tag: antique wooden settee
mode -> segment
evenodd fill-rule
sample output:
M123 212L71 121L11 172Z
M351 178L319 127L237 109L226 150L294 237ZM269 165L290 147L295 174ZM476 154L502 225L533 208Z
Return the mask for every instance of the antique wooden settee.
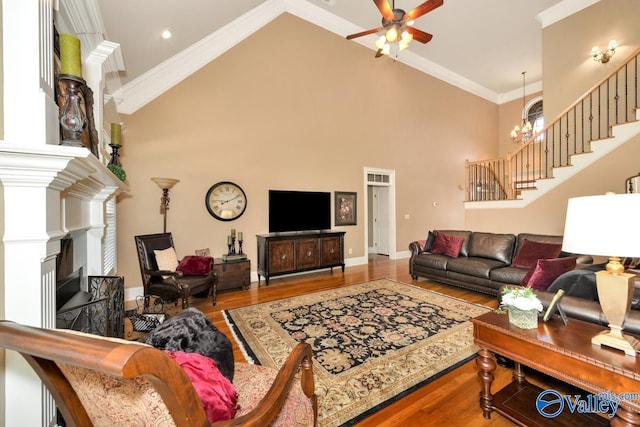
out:
M128 425L225 426L315 425L317 417L317 406L313 379L311 350L308 344L300 343L292 351L279 370L237 362L234 382L239 398L240 410L234 419L210 423L192 383L181 367L165 352L145 344L60 330L50 330L27 326L8 321L0 321L0 347L20 353L38 375L53 397L65 421L68 426Z

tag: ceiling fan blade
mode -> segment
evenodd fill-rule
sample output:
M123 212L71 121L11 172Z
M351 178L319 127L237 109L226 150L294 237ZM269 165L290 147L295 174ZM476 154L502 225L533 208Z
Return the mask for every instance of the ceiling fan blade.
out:
M404 19L405 22L417 19L418 17L422 16L438 7L443 5L443 0L427 0L426 2L418 6L405 14Z
M394 14L388 0L373 0L379 10L384 18L388 20L393 20L394 16Z
M367 35L375 33L382 30L383 28L384 27L380 27L378 28L367 30L362 32L349 35L346 36L346 39L352 40L351 39Z
M382 49L378 49L375 55L375 58L378 58L385 55L382 53Z
M413 39L424 44L428 43L433 37L433 35L431 34L410 26L408 26L407 29L408 32L413 35Z

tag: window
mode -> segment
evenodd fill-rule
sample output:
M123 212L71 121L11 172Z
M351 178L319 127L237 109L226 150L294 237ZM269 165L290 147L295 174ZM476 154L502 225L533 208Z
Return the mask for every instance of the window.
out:
M540 98L530 103L526 111L526 117L528 122L531 123L534 134L540 131L544 128L543 105L543 100Z

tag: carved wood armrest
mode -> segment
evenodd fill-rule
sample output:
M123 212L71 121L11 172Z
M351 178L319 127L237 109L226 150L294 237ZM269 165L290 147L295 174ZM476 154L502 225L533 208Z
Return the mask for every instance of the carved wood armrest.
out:
M271 387L265 396L252 411L244 415L230 420L218 422L211 424L216 427L244 426L255 427L262 427L269 424L279 413L284 405L290 390L295 380L299 368L301 373L300 378L302 391L311 401L315 417L317 420L317 399L315 393L315 386L312 367L312 355L311 346L306 343L299 343L293 349L280 369Z
M76 425L91 425L86 413L74 390L56 365L60 362L127 380L140 376L152 384L161 397L176 425L180 427L209 426L209 422L197 394L185 372L177 363L162 351L152 347L134 342L126 344L119 340L53 330L49 330L22 325L8 321L0 321L0 342L2 347L19 352L36 372L52 394L67 421L80 420Z

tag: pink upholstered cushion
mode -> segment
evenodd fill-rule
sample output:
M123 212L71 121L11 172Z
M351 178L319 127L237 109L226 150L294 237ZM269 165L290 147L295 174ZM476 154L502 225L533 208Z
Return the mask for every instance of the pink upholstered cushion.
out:
M564 257L566 258L544 259L540 259L538 260L535 268L530 269L522 282L522 284L534 289L541 290L546 290L555 280L557 278L564 273L575 269L577 257Z
M234 384L239 396L238 402L240 407L236 417L246 414L256 407L260 400L264 397L271 386L277 374L277 370L263 366L244 363L236 363L235 367ZM313 426L314 422L313 408L309 400L301 389L299 381L295 381L283 408L270 427L292 427Z
M512 267L529 268L535 267L538 260L541 259L557 258L560 254L562 245L560 244L545 243L528 240L524 240L523 244L518 251L512 263Z
M189 378L201 401L210 422L233 419L238 408L237 404L238 396L234 387L228 379L221 374L213 360L207 357L197 353L187 353L180 351L174 352L166 352L171 357L181 366Z
M459 255L460 250L464 242L464 237L456 236L438 232L435 237L433 245L430 252L434 254L443 254L456 259Z
M163 427L176 426L160 396L148 382L140 376L132 380L120 380L111 376L75 366L59 363L58 365L76 392L85 407L94 426L99 427L128 426Z
M213 258L209 256L186 255L180 262L176 268L176 271L181 271L185 276L190 275L206 275L210 273L213 265Z

